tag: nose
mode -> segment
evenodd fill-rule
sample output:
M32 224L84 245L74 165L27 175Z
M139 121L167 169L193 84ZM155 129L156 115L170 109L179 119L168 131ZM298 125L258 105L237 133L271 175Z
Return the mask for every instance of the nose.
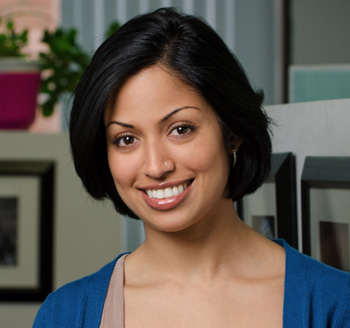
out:
M175 167L175 164L170 154L167 150L165 145L161 142L152 142L145 147L144 154L144 158L143 173L149 177L156 179L161 179L165 177L169 173L173 171Z

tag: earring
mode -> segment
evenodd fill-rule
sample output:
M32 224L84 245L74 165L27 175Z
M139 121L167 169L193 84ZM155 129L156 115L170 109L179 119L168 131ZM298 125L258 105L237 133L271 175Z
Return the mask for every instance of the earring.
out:
M234 148L232 151L233 159L232 166L233 168L236 164L237 158L236 154L236 150Z
M169 164L166 162L163 164L166 166Z

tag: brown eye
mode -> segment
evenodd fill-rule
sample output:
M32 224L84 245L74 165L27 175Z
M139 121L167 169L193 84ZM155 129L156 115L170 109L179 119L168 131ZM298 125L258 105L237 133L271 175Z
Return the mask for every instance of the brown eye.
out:
M175 127L174 127L170 134L173 136L177 137L184 136L189 134L195 130L195 128L193 125L185 124L181 124L183 125L179 125Z
M134 141L135 138L132 136L127 136L123 137L120 141L120 143L123 143L125 145L129 145L133 143L134 143L135 139Z
M180 135L185 134L187 133L189 129L188 127L181 126L176 128L176 132Z
M132 146L137 143L138 139L131 135L123 135L116 137L113 142L114 145L119 148L126 148Z

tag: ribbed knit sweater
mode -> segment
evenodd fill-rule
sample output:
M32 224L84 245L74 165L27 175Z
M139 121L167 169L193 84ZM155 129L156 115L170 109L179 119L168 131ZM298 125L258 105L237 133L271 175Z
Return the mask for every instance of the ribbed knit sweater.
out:
M286 249L286 265L284 299L283 316L283 328L350 328L350 274L325 265L311 258L300 253L289 245L283 240L274 240ZM47 327L54 328L74 327L95 328L99 327L110 278L117 260L122 254L112 262L108 264L96 273L66 285L49 295L38 312L33 328Z

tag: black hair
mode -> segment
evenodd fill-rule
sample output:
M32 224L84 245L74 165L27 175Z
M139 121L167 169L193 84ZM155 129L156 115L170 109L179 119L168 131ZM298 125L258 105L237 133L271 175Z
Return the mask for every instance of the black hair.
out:
M131 76L150 66L159 64L168 69L184 82L195 89L215 111L222 130L227 149L238 139L242 140L237 156L237 163L230 171L228 184L230 199L237 200L257 190L269 174L271 157L271 144L268 118L262 106L263 92L253 90L241 65L222 40L211 27L200 18L180 13L172 8L162 8L153 12L135 17L122 26L100 46L93 56L90 64L76 87L70 123L70 139L75 168L87 191L96 199L111 198L117 211L130 217L138 218L126 205L119 196L109 169L103 115L108 102L118 86L120 86Z

